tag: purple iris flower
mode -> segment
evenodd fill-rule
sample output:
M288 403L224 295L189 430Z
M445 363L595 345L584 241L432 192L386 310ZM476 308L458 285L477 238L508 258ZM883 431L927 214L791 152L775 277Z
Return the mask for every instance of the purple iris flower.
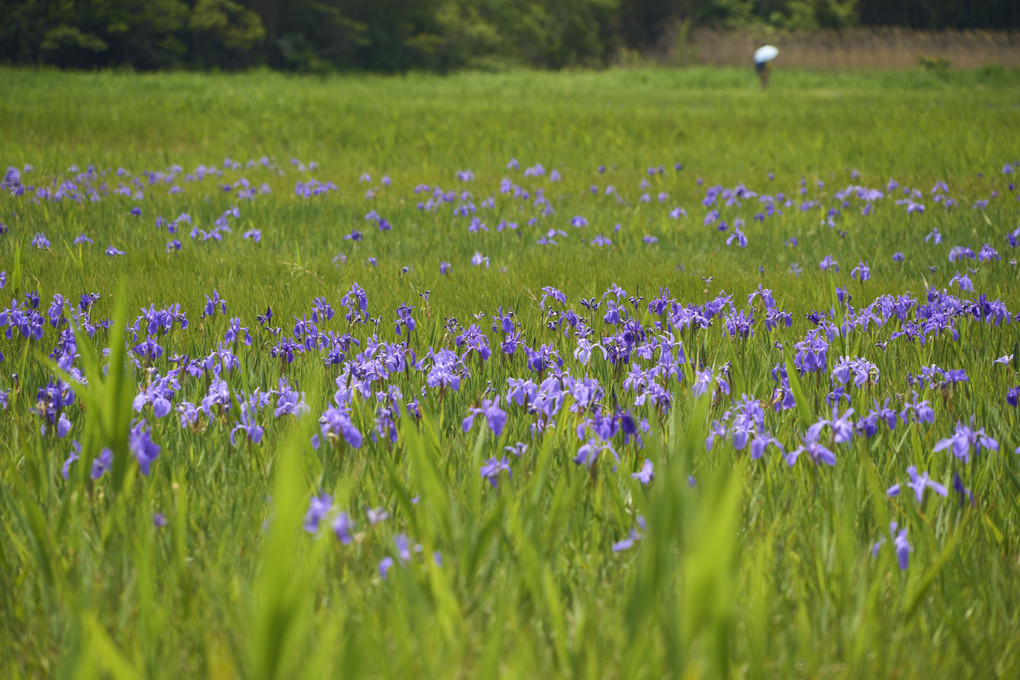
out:
M636 529L631 529L627 537L613 544L611 548L613 552L619 552L627 550L633 547L634 543L642 538L642 536Z
M69 472L70 466L80 458L81 448L80 443L75 440L70 443L72 443L73 450L65 461L62 467L62 476L66 481L69 477Z
M333 501L331 496L324 492L318 496L313 496L310 501L310 504L303 523L304 530L310 533L315 533L318 529L320 522L333 510Z
M596 437L590 439L580 447L576 456L572 459L574 463L590 467L596 460L601 452L609 450L618 460L618 456L609 443Z
M129 449L138 461L142 474L147 476L151 470L151 465L159 455L161 448L151 440L151 428L146 426L146 422L143 418L133 426L129 434Z
M966 463L970 460L971 450L978 454L983 447L996 451L1000 448L997 441L988 436L982 428L975 430L958 422L953 435L938 442L934 448L935 453L949 448L954 456Z
M462 421L462 430L467 433L472 427L475 417L483 414L490 429L496 436L500 436L505 426L507 418L506 412L499 408L499 394L492 400L484 399L480 407L473 407L469 409L470 415Z
M955 284L959 287L961 291L974 291L974 287L972 282L968 275L965 274L961 274L957 271L948 284L951 286Z
M919 504L923 501L923 493L926 488L930 488L938 494L945 497L949 494L945 486L930 479L928 471L918 476L916 466L911 465L907 469L910 480L906 485L914 490L916 499ZM899 495L901 490L901 484L896 484L888 489L887 494L891 497L895 497Z
M973 494L969 489L965 487L962 480L957 472L954 472L953 479L953 490L960 495L960 505L963 506L966 500L969 500L972 506L975 504Z
M897 532L898 524L894 521L890 523L890 534L893 538L893 543L896 554L898 566L902 570L907 570L909 563L909 553L912 552L912 546L906 541L907 529L901 529ZM875 543L873 547L873 554L877 555L878 552L885 540L883 537L879 542Z
M246 404L241 407L240 419L232 430L230 438L232 445L236 445L235 435L238 430L241 430L247 434L249 440L254 444L260 443L264 431L262 427L256 423L254 410L250 405Z
M512 472L507 458L504 455L500 461L495 458L490 458L480 469L480 476L487 479L494 488L498 486L498 476L500 472L506 472L509 477L512 477Z
M852 271L851 274L852 278L859 280L862 283L870 278L870 266L862 260Z
M836 464L836 458L834 453L822 445L816 440L820 429L816 429L818 423L810 428L802 438L802 445L786 454L785 458L788 465L792 467L801 453L807 453L815 464L823 463L832 466Z
M353 538L350 532L354 525L347 512L339 512L332 522L332 529L340 543L346 545L352 542Z
M225 300L221 298L217 290L214 289L212 297L206 296L206 302L202 316L202 318L213 315L218 307L219 307L221 313L226 315L226 304Z
M644 462L641 470L631 474L632 478L639 480L642 484L646 485L650 483L654 476L653 464L651 460L646 459Z
M760 433L751 440L751 460L759 459L764 453L768 445L773 445L779 449L781 453L784 452L782 444L772 436L766 433Z
M94 481L99 479L105 472L111 468L113 456L111 449L103 449L93 462L90 473L90 478Z
M619 552L630 549L636 541L640 540L644 537L638 530L632 528L627 537L618 542L614 543L611 547L613 552ZM643 516L639 515L637 518L637 524L640 529L644 530L646 526Z
M342 439L353 448L360 448L363 438L359 430L355 427L346 411L335 407L329 407L320 418L320 429L323 436L332 441Z
M374 526L389 518L389 513L383 508L367 508L366 513L370 526Z

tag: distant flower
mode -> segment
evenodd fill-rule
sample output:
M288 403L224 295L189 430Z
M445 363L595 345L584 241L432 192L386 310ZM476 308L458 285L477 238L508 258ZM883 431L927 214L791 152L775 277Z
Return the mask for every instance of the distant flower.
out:
M264 431L262 427L258 425L254 417L254 410L251 406L247 404L241 407L240 414L240 419L231 432L230 440L232 445L236 445L235 436L236 432L240 430L246 433L250 442L254 444L260 443Z
M653 465L652 461L647 459L644 462L641 470L631 474L631 477L640 481L641 483L646 485L650 483L654 476Z
M968 499L973 507L974 504L974 499L973 494L969 489L965 487L958 473L954 471L953 478L953 490L960 495L960 502L961 508L964 504Z
M350 516L345 512L339 512L333 521L331 527L335 535L342 545L350 544L353 540L350 532L353 526Z
M153 523L156 528L161 528L167 526L167 520L163 513L156 512L153 517Z
M831 255L827 255L820 261L819 266L822 271L833 271L838 272L839 268L837 262Z
M898 566L902 570L907 570L909 563L909 553L913 550L906 538L907 529L902 529L897 532L898 524L894 521L890 523L890 534L893 538L893 543L896 554ZM873 554L877 555L878 552L885 540L883 537L879 542L875 543L873 547Z
M32 239L30 243L33 247L40 249L50 249L50 242L42 232L38 232Z
M226 314L226 304L225 300L221 298L217 290L214 288L212 296L206 295L206 302L201 319L208 316L210 317L214 314L218 307L221 314Z
M79 459L81 451L81 447L78 441L75 440L71 442L73 449L64 463L62 467L62 476L66 481L69 477L69 470L71 465Z
M945 497L949 494L946 487L930 479L927 471L918 476L916 467L912 465L907 468L907 472L910 478L907 486L914 490L916 499L919 504L923 501L923 493L926 488L930 488L938 494ZM887 493L891 497L895 497L899 495L900 491L900 484L896 484L888 489Z
M627 550L633 547L634 543L642 538L642 536L636 529L631 529L627 537L613 544L611 548L613 552L619 552Z
M802 445L786 454L785 458L788 465L792 467L801 453L807 453L810 458L817 464L823 463L834 467L836 460L835 454L817 441L817 438L820 430L813 425L802 438Z
M111 449L103 449L93 462L90 473L90 478L94 481L99 479L112 465L113 455Z
M495 458L490 458L480 469L480 476L488 480L494 488L498 486L498 477L499 473L505 471L509 477L512 477L512 472L509 465L508 459L504 456L500 461Z
M72 245L78 245L84 243L93 244L93 240L83 233L81 233L73 240Z
M503 410L499 408L499 394L493 400L483 399L480 407L473 407L469 409L470 415L462 421L462 429L465 433L470 430L476 416L483 415L491 431L497 436L501 435L507 419L507 415Z
M136 206L131 209L130 212L131 215L136 217L141 215L141 208Z
M242 239L252 239L256 243L260 242L261 236L261 230L255 229L251 229L243 234Z
M383 508L367 508L366 512L369 523L370 526L374 526L389 518L389 513Z
M152 464L157 458L161 448L151 440L151 428L146 426L146 421L143 419L135 424L129 432L129 449L138 461L140 469L143 475L148 475Z
M631 529L627 537L618 542L614 543L611 547L613 552L619 552L630 549L634 544L637 541L643 538L643 535L636 529ZM645 521L643 517L639 515L637 518L638 527L643 530L645 527Z
M527 444L522 442L518 442L513 445L504 447L504 450L508 452L513 454L519 458L526 452L528 448Z
M444 261L440 263L439 269L439 273L444 275L449 273L451 266L449 262Z
M898 251L893 254L892 258L894 262L903 262L905 258L904 259L904 254Z
M955 284L959 287L961 291L973 291L974 287L972 282L968 275L958 273L957 271L948 284L951 286Z
M331 496L324 492L318 496L312 496L309 507L306 513L303 525L304 530L310 533L314 533L318 530L319 524L333 509L333 502Z
M114 246L110 244L104 253L109 256L113 256L124 255L125 253Z
M870 278L870 268L868 264L862 260L852 271L851 274L852 278L858 280L862 283Z
M953 435L938 442L934 448L935 453L949 448L954 456L965 463L969 462L972 449L976 453L985 448L997 451L999 447L998 443L986 434L983 428L975 430L958 422Z

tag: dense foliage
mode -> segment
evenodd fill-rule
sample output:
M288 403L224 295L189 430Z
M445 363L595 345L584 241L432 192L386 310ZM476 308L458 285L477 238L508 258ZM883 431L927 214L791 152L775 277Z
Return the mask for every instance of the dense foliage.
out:
M930 29L1020 29L1020 10L1012 0L954 1L933 4L916 0L501 0L137 0L83 1L0 0L0 61L18 64L44 64L80 68L128 66L138 69L161 69L177 67L231 69L260 65L296 71L363 70L392 72L416 68L446 71L457 67L508 63L553 68L576 65L605 65L622 49L644 51L674 40L691 26L793 30L836 29L856 25L890 25Z

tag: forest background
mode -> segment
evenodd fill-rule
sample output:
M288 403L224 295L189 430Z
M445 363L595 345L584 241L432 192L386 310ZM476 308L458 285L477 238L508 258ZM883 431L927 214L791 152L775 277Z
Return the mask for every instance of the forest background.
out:
M1020 65L1020 3L1012 0L631 0L0 0L0 64L94 68L233 70L262 67L299 72L367 71L391 73L418 70L445 72L465 68L477 69L601 67L633 63L737 63L747 60L747 47L765 41L783 41L795 49L786 53L797 66L933 66ZM833 60L831 52L855 45L863 55Z

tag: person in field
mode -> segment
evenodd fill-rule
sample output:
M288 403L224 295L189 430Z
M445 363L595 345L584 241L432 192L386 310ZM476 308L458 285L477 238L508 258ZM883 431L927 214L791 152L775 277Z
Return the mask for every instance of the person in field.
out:
M754 57L755 69L761 81L761 90L767 89L769 81L770 68L769 64L778 54L778 49L771 45L764 45L755 51Z

